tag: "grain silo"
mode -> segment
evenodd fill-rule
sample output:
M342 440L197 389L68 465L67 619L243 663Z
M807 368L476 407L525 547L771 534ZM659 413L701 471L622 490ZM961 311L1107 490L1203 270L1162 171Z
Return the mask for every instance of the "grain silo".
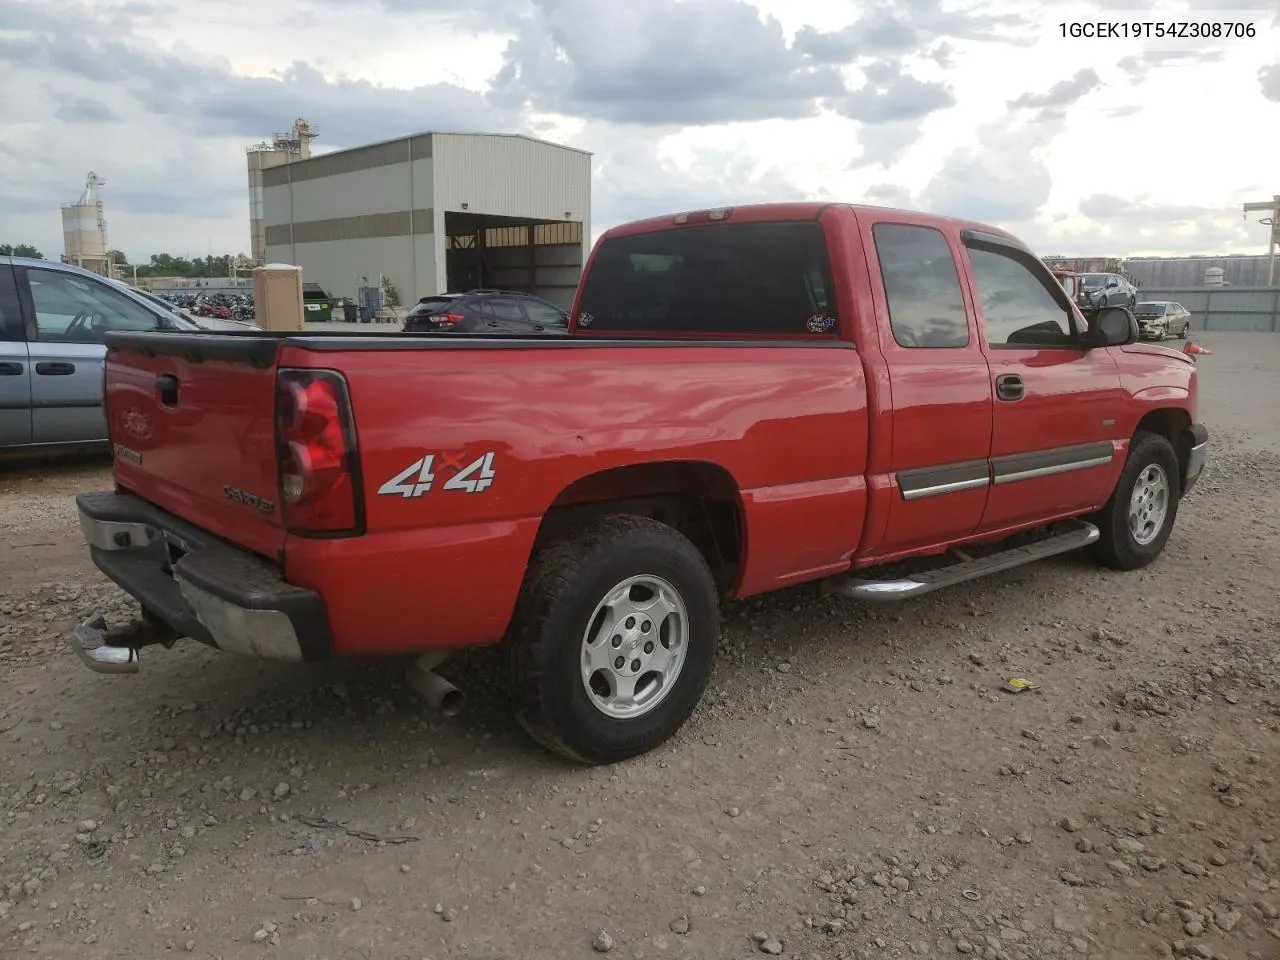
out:
M311 154L310 144L317 134L305 119L297 118L290 132L274 134L271 141L258 143L247 148L247 162L250 202L251 256L256 265L265 263L265 229L263 195L263 171L287 163L309 158Z
M63 205L61 209L64 235L64 250L63 261L106 276L110 274L105 218L98 188L106 183L92 171L88 173L84 191L76 202Z

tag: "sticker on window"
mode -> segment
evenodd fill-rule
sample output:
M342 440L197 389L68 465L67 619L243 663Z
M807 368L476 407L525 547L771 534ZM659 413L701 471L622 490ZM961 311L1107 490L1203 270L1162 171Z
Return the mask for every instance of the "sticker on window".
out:
M577 320L577 325L586 328L591 326L594 322L594 318L592 314L583 312L579 314Z
M809 332L816 334L828 333L835 329L836 325L836 318L832 316L821 314L815 314L808 319L806 326Z

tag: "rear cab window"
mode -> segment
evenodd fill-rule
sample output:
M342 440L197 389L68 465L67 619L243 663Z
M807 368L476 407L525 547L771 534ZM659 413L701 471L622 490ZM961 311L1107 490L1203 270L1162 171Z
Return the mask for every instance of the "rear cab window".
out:
M699 225L611 238L602 243L585 278L575 320L580 329L592 331L717 335L723 337L771 335L830 338L838 334L838 321L824 230L818 221L772 221Z

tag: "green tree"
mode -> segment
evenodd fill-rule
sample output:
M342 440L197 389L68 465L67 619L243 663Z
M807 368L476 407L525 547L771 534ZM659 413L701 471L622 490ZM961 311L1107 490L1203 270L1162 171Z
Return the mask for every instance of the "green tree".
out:
M122 251L116 250L108 250L108 259L113 263L125 266L129 266L130 262L127 257Z
M44 255L39 249L32 245L24 243L14 244L4 243L0 243L0 255L21 257L35 259L45 259Z
M187 258L165 253L155 253L148 258L147 262L136 264L138 278L150 277L211 278L217 279L231 276L232 262L243 261L245 256L226 254L203 257ZM121 251L111 251L110 255L115 263L125 265L130 263Z

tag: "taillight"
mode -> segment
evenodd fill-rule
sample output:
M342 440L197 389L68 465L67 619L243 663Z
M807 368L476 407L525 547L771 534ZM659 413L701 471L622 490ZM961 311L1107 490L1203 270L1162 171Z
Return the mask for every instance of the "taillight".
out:
M455 314L438 314L433 318L439 326L452 326L464 320L464 316Z
M284 523L289 532L307 536L336 536L357 535L363 532L363 513L357 442L345 378L334 370L280 369L277 380L276 425L280 496Z

